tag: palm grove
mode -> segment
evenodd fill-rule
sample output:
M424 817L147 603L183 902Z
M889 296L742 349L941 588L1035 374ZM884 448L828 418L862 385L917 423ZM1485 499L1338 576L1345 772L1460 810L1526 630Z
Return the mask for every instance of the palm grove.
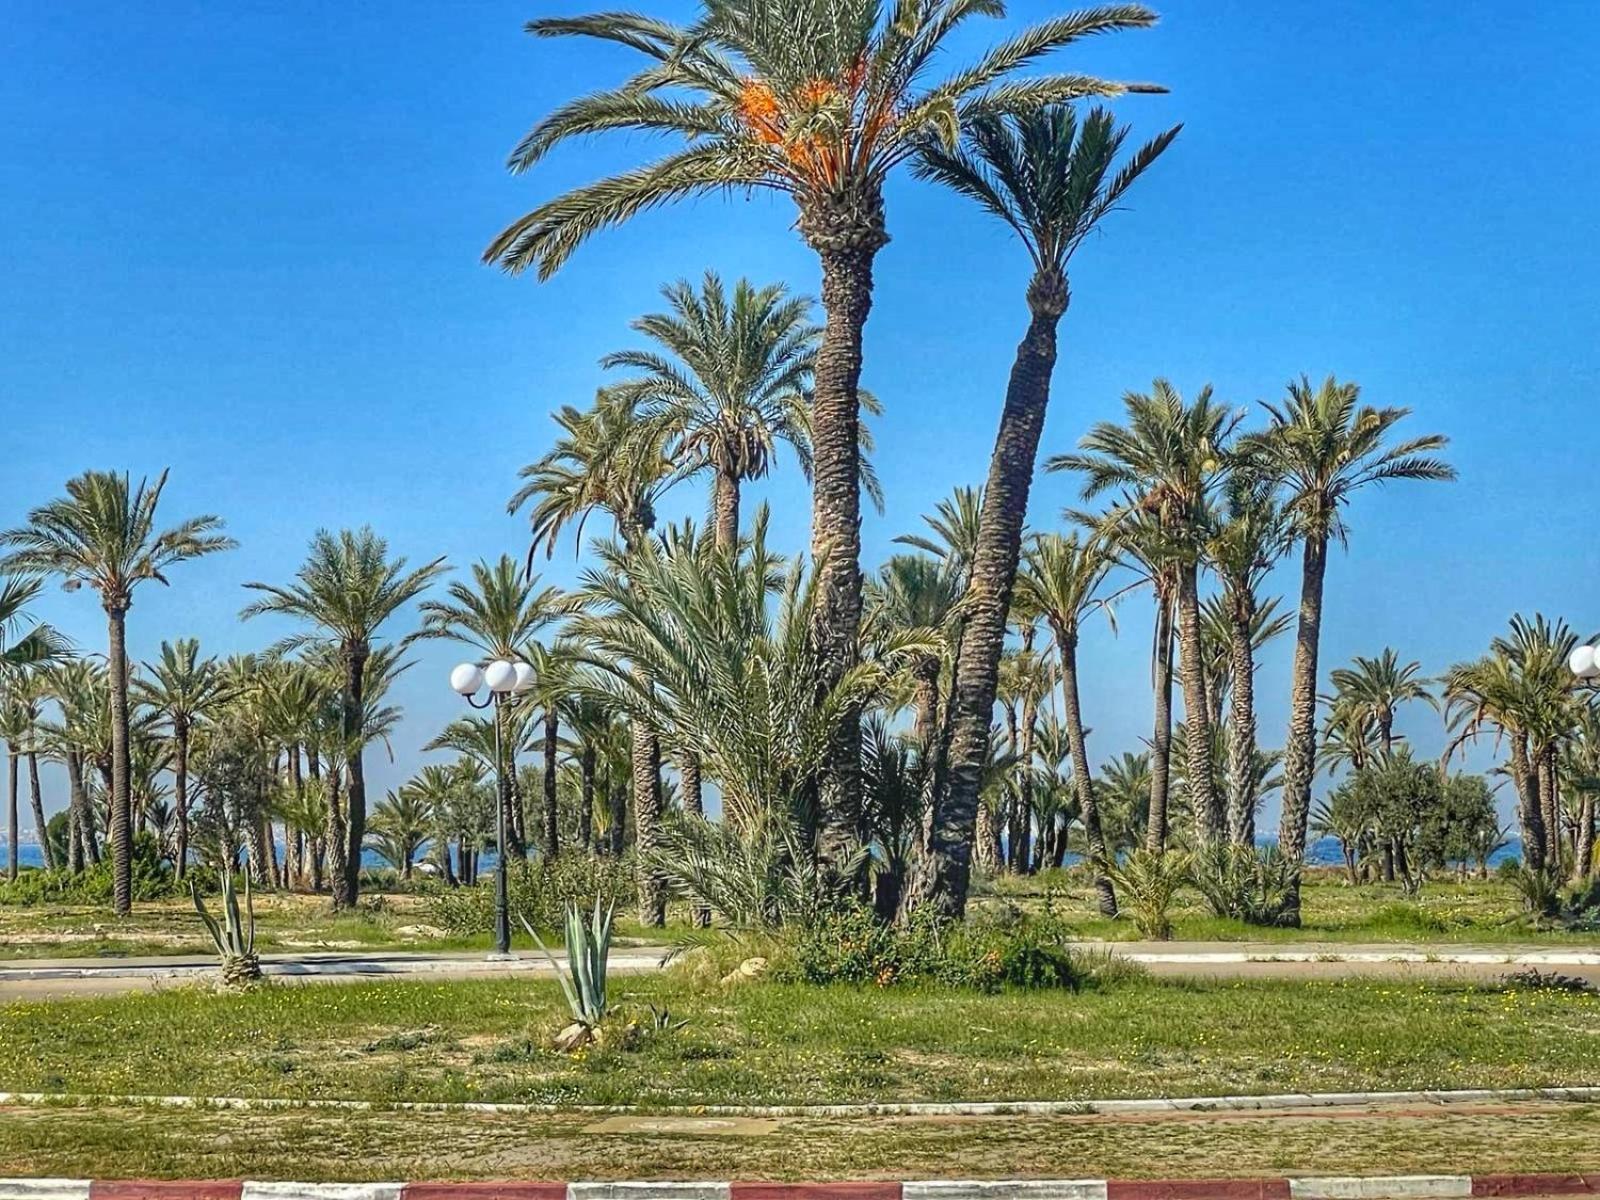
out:
M683 139L680 150L550 199L496 236L484 257L513 273L555 274L589 236L677 198L767 187L788 194L821 270L821 312L782 284L705 277L665 288L663 309L635 321L636 345L606 357L593 403L559 410L554 448L525 469L509 507L530 519L530 554L482 561L440 590L445 563L406 564L371 530L319 533L294 581L257 584L244 616L292 620L294 630L262 653L216 661L178 640L141 668L128 664L122 637L135 586L230 545L211 516L159 528L156 485L90 472L4 537L23 603L45 574L95 590L109 619L106 664L71 657L43 631L24 635L6 678L7 712L24 712L12 748L62 759L73 791L60 847L70 868L95 860L108 830L118 911L128 909L135 827L164 830L178 871L189 861L191 811L224 861L245 846L258 880L356 899L365 845L407 874L422 853L449 883L471 883L502 806L510 856L632 853L642 921L660 924L674 894L700 919L776 923L855 895L888 919L918 909L961 915L975 871L1037 870L1081 855L1108 916L1119 895L1207 853L1253 861L1262 797L1281 788L1280 899L1269 919L1294 923L1308 832L1333 833L1357 859L1406 874L1470 856L1494 818L1486 788L1440 764L1415 764L1392 729L1395 706L1421 697L1444 702L1460 743L1490 729L1507 733L1529 864L1564 862L1563 839L1588 871L1594 812L1581 782L1590 709L1559 669L1577 639L1562 626L1523 621L1484 661L1453 668L1439 693L1386 653L1319 697L1323 580L1351 497L1388 482L1450 480L1442 436L1404 431L1405 409L1367 406L1352 382L1296 380L1255 426L1203 388L1188 399L1164 379L1124 397L1124 413L1043 464L1080 482L1083 506L1030 529L1027 514L1076 253L1179 136L1175 127L1139 144L1096 99L1161 89L1046 69L1052 55L1089 37L1155 22L1140 5L1107 6L1049 19L946 71L956 29L1003 14L996 0L909 0L894 7L804 0L706 0L692 26L618 13L533 21L533 34L612 41L644 57L637 75L557 108L519 143L510 166L527 173L566 139L621 129ZM1030 268L1025 313L986 480L957 490L874 572L861 566L861 498L878 499L861 354L877 252L889 239L882 189L895 169L963 196L1013 233ZM535 667L536 687L492 717L456 720L427 745L450 756L369 808L363 757L399 720L386 696L415 638L445 638ZM1153 729L1144 748L1091 768L1092 699L1078 687L1077 649L1085 622L1113 615L1138 592L1154 602ZM785 556L768 545L766 514L745 512L744 485L794 462L813 494L810 553ZM1255 654L1293 627L1290 721L1280 752L1258 744ZM534 567L565 537L582 538L601 530L578 589L543 586ZM1271 568L1291 554L1302 564L1298 613L1261 594ZM706 525L658 522L664 494L705 487ZM1330 762L1350 778L1314 813L1312 780ZM495 794L495 719L515 768Z

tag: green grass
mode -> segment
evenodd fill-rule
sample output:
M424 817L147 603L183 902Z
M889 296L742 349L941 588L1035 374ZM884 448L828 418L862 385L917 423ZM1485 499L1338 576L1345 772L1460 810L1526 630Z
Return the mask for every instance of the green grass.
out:
M1600 1170L1600 1113L1586 1106L1523 1105L1497 1108L1255 1115L1203 1114L1144 1119L998 1117L956 1121L876 1118L847 1121L786 1120L765 1137L595 1132L590 1118L427 1112L284 1112L182 1111L121 1107L10 1109L0 1123L0 1176L247 1178L316 1181L432 1179L742 1179L1112 1177L1120 1178L1245 1177L1293 1173L1415 1174Z
M1350 887L1337 872L1319 869L1310 874L1304 891L1301 928L1277 929L1212 917L1194 892L1185 890L1174 913L1174 941L1336 942L1490 944L1594 944L1595 933L1544 928L1522 915L1514 888L1499 879L1430 882L1417 897L1407 897L1398 885L1372 884ZM976 911L991 911L1009 906L1036 911L1049 904L1079 938L1101 940L1138 940L1139 934L1129 921L1104 919L1094 910L1094 895L1079 872L1049 871L1033 877L1001 877L988 881L973 906Z
M635 1049L608 1048L567 1057L548 1050L548 1038L567 1018L552 981L484 980L269 987L233 996L192 988L98 999L17 1003L0 1008L0 1089L26 1091L406 1100L670 1105L879 1101L1048 1099L1341 1090L1579 1085L1600 1082L1600 995L1436 983L1126 980L1079 992L982 994L936 989L819 988L772 983L708 990L671 975L617 980L614 989L633 1013L661 1005L689 1023L679 1031L645 1037Z

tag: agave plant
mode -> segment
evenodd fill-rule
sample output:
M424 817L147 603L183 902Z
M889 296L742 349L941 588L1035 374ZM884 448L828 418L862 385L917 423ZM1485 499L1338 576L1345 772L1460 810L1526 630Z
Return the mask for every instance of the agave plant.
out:
M232 871L225 868L218 872L221 889L221 920L209 914L194 882L190 882L190 893L196 910L207 930L219 957L223 982L227 987L240 987L259 981L262 976L259 958L255 951L255 924L249 870L244 871L244 907L242 912Z
M597 897L591 922L586 922L577 904L567 906L566 921L567 961L565 971L524 917L522 922L527 932L554 967L573 1019L573 1025L559 1035L558 1044L563 1049L574 1048L593 1038L595 1030L608 1011L606 978L614 912L614 905L603 910Z

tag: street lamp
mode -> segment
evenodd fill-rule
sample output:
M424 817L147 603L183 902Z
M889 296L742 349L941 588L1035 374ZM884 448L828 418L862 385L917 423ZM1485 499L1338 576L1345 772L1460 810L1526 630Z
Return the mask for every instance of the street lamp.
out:
M1600 679L1600 648L1590 645L1579 645L1569 654L1568 667L1572 674L1581 682L1590 683Z
M508 890L506 810L507 794L501 731L501 709L508 696L525 692L535 683L535 670L526 662L495 659L482 668L472 663L463 663L453 669L449 678L451 688L476 709L494 708L497 864L494 933L494 957L504 957L510 954L510 927ZM487 684L489 695L480 701L476 694Z

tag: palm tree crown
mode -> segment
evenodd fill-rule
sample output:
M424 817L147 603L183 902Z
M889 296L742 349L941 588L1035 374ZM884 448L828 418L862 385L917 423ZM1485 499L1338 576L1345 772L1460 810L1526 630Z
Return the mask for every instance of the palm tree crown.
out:
M867 0L703 0L698 21L687 27L627 12L546 18L529 23L529 32L541 37L580 36L621 44L645 56L649 62L623 85L569 101L534 127L510 155L511 169L525 172L566 139L607 131L632 130L682 137L688 145L647 165L574 189L515 221L492 242L484 257L516 272L532 266L546 279L593 233L667 201L738 188L767 187L792 195L802 210L802 233L819 249L843 234L883 241L881 188L888 174L932 136L951 144L963 124L986 114L1143 88L1062 72L1019 81L1015 75L1052 52L1093 34L1153 24L1156 16L1138 4L1109 5L1046 20L999 44L974 64L933 83L928 77L945 55L951 35L971 18L1003 16L1002 0L911 0L891 6Z

